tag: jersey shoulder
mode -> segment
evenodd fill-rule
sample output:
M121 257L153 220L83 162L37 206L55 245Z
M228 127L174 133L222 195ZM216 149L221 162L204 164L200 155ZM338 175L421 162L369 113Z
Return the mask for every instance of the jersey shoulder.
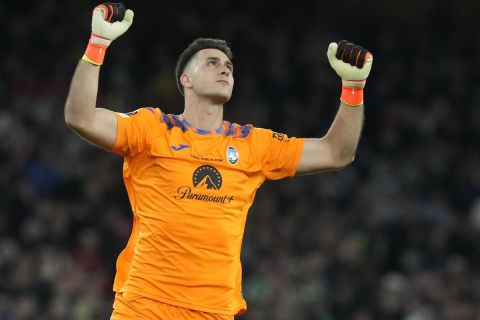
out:
M163 113L162 112L159 108L151 107L141 107L137 109L129 112L124 113L120 112L116 112L120 117L124 118L128 118L134 116L147 117L158 116Z

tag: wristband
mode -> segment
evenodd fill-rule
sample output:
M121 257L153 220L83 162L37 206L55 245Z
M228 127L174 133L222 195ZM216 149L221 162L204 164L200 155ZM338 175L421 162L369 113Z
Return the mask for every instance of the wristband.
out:
M362 88L358 88L343 86L341 95L340 100L345 104L352 107L355 107L363 104L364 100L364 89Z
M111 40L98 36L92 33L88 44L85 52L82 58L82 60L86 61L92 64L98 65L102 65L103 63L107 47L111 42Z

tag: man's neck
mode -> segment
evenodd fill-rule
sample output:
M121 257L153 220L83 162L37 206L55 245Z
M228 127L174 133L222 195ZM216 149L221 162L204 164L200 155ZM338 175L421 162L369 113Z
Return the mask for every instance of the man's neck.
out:
M184 119L192 126L198 129L210 131L218 129L222 125L223 121L223 104L212 104L211 102L199 101L185 101L185 108L183 114Z

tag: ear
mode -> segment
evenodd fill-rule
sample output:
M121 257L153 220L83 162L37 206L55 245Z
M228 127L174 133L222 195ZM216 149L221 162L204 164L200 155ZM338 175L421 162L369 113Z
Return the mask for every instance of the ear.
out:
M185 73L183 73L180 77L180 81L183 86L189 88L191 88L193 86L189 75Z

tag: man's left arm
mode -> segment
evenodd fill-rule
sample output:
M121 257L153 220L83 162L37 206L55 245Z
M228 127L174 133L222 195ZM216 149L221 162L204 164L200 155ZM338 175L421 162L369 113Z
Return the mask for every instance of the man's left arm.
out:
M363 48L343 40L338 43L331 43L328 49L327 54L331 66L342 79L342 90L340 108L330 128L325 136L319 139L311 138L305 139L302 155L296 171L296 175L309 174L325 171L342 169L353 161L362 130L364 115L363 92L366 80L370 72L373 60L372 54Z

